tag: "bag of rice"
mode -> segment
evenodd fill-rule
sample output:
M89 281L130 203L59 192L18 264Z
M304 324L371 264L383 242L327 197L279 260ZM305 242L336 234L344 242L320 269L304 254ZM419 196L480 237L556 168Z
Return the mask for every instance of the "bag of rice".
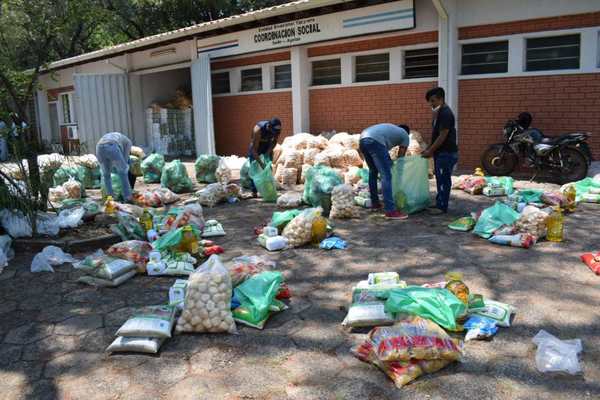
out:
M236 333L236 327L230 310L232 291L231 279L228 271L221 262L219 256L213 255L189 277L184 309L176 327L176 332L223 332Z
M135 274L136 265L131 261L105 255L102 250L98 250L98 251L88 256L83 260L77 263L73 264L73 267L80 270L88 275L107 280L113 280L129 272L133 272Z
M354 195L352 187L345 184L334 186L331 196L332 205L329 217L342 219L349 218L359 218L359 211L354 202Z
M138 272L134 269L116 278L111 280L99 278L91 275L81 276L83 277L78 278L77 282L87 284L92 286L105 287L115 287L119 286L123 283L134 277ZM135 264L130 264L133 265L135 268Z
M176 311L175 305L161 305L159 306L150 306L145 308L138 314L127 320L116 333L117 336L130 337L170 338L174 322Z
M119 352L132 352L153 354L157 353L165 339L159 338L123 337L117 337L108 347L105 351L110 353Z

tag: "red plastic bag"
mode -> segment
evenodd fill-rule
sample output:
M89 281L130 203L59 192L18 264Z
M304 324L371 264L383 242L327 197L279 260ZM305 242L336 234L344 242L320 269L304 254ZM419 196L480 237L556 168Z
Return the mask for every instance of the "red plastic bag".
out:
M586 253L580 256L581 259L595 274L600 275L600 252L599 252L595 254L591 253Z
M288 286L284 281L280 286L280 289L276 296L276 299L280 300L289 299L291 298L291 292Z
M204 256L208 257L214 254L222 254L224 251L225 250L221 247L217 245L212 245L214 246L205 247L204 252Z

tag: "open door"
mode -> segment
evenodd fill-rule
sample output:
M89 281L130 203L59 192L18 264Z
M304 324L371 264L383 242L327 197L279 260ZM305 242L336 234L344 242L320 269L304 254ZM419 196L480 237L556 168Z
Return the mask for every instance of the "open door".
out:
M193 99L194 124L196 151L197 156L204 154L209 154L213 155L216 154L214 132L212 98L211 75L210 58L208 54L200 54L198 59L193 62L191 66L192 93Z
M88 152L94 153L96 144L103 135L109 132L118 131L133 139L131 123L128 79L126 74L74 74L76 102L77 106L79 141L87 146Z

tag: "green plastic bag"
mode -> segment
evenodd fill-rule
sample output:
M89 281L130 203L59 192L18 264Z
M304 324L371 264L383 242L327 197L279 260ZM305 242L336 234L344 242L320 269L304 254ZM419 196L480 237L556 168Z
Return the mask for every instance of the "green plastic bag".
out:
M280 233L284 229L286 225L298 215L303 211L296 209L293 209L280 212L274 212L271 221L270 226L276 227Z
M77 165L79 166L63 166L58 169L54 174L53 179L53 186L55 187L61 185L69 180L70 177L72 177L83 185L84 188L92 188L92 176L91 171L87 168Z
M332 168L322 165L317 165L312 167L306 172L304 192L303 195L303 201L314 207L322 207L324 215L328 215L331 207L331 193L334 187L343 183L342 179Z
M517 191L514 195L515 196L521 201L519 202L532 203L537 203L541 202L541 197L543 193L543 191L542 190L532 189L528 189L526 190L521 190Z
M140 223L138 222L137 218L129 214L121 212L118 212L117 215L118 220L118 224L110 226L113 233L119 235L122 241L135 240L139 240L146 241L146 235L144 230Z
M277 201L277 197L276 183L272 173L272 165L271 161L266 161L263 157L263 162L265 162L265 168L261 169L259 163L255 160L250 163L249 174L255 185L258 192L265 202L271 202L273 203Z
M192 192L193 184L189 176L183 163L179 160L173 160L165 165L162 172L161 179L161 186L167 188L176 193Z
M129 170L131 174L137 177L143 175L142 169L141 166L141 162L139 158L135 156L131 155L129 157L130 161L129 166Z
M239 301L241 305L232 311L233 317L235 321L262 330L274 307L277 311L282 309L281 303L275 300L277 294L283 281L283 278L280 272L266 271L252 276L234 289L234 295Z
M519 219L520 214L504 203L496 202L494 205L484 210L478 220L474 228L473 232L479 236L487 239L492 236L493 232L504 225L512 225Z
M241 169L240 170L240 183L241 187L245 189L250 190L252 189L252 180L249 175L250 162L247 160L243 165Z
M453 230L466 232L472 230L475 225L475 221L472 217L468 216L467 217L463 217L458 219L454 221L450 224L448 226L449 229Z
M123 192L121 180L117 174L111 172L111 180L113 192L113 200L118 201L124 200L123 196ZM101 192L103 199L107 194L106 188L104 184L104 179L102 179L101 184Z
M204 154L199 156L195 163L196 180L200 183L215 183L217 180L215 173L219 163L220 157L215 155L208 155Z
M506 196L507 195L509 195L513 193L514 189L513 185L515 180L511 177L504 177L486 176L485 178L487 186L488 185L500 186L504 188Z
M401 313L406 313L419 316L428 319L449 330L454 331L460 329L455 320L464 316L467 311L467 306L463 303L452 293L448 289L432 288L426 288L414 286L410 286L403 289L394 289L390 290L385 306L385 311L396 314Z
M368 183L369 181L369 169L367 168L361 168L360 170L359 168L358 175L360 176L363 183Z
M100 189L102 185L101 178L101 170L99 165L94 168L87 168L89 171L91 179L91 184L90 188L95 189Z
M169 231L163 235L158 239L152 243L154 249L161 252L172 248L179 245L183 237L183 231L184 227L179 228ZM201 234L197 228L193 225L189 225L191 228L194 235L197 239L200 239Z
M584 195L588 194L592 188L600 189L600 183L597 182L592 178L589 177L582 180L573 183L569 183L562 186L560 190L563 193L569 185L574 185L576 190L576 201L579 202L583 199Z
M144 180L144 183L160 183L162 171L165 165L165 161L163 155L155 153L152 153L141 162L141 168Z
M405 156L396 160L392 168L392 188L395 202L398 209L405 213L410 214L426 209L430 205L428 171L428 160L419 156Z

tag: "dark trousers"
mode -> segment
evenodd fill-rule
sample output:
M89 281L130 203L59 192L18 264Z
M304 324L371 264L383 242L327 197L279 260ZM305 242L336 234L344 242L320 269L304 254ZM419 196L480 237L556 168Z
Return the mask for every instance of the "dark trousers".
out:
M448 210L448 206L452 183L451 180L453 169L458 160L458 154L454 153L440 152L434 156L434 170L436 178L437 189L436 204L437 207L445 212Z

